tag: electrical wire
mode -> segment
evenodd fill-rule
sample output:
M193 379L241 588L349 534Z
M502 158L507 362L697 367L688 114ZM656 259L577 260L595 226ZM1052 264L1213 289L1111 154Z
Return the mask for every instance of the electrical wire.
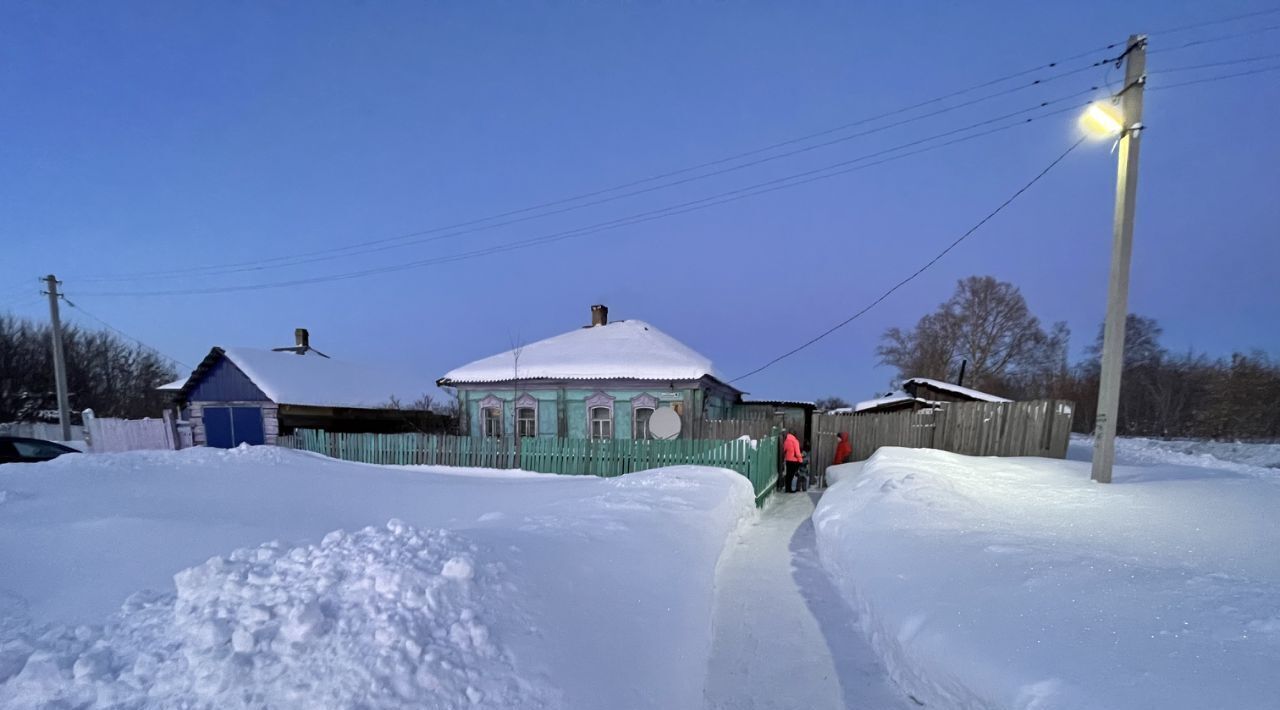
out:
M1199 84L1215 82L1227 79L1258 74L1280 70L1280 64L1251 70L1219 75L1169 84L1163 84L1147 85L1146 91L1157 91Z
M1280 7L1273 7L1273 8L1256 11L1223 18L1214 19L1190 24L1156 30L1149 33L1153 35L1166 35L1193 29L1197 29L1218 24L1223 24L1239 20L1268 15L1271 14L1280 13Z
M856 320L882 302L899 289L917 278L984 225L1000 213L1045 176L1081 144L1086 139L1082 137L1051 162L1033 178L1021 187L1001 204L951 243L912 274L898 282L873 301L852 315L798 346L778 356L764 364L744 374L729 380L730 384L752 376L802 351Z
M173 357L168 355L136 338L122 331L89 312L66 297L65 294L59 294L61 298L67 305L90 318L117 335L135 343L139 346L160 356L189 370L194 369L189 365Z
M845 174L1028 124L1034 121L1083 108L1089 103L1082 103L996 127L980 132L916 150L889 156L875 162L849 166L859 162L958 133L1005 118L995 119L868 154L857 158L698 199L579 228L501 244L466 252L356 271L282 281L198 289L97 292L94 296L164 296L212 294L286 287L350 279L465 260L583 236L712 207Z
M1181 45L1170 47L1159 47L1147 50L1148 55L1177 51L1197 46L1230 40L1280 29L1280 24L1275 24L1243 31L1231 34L1194 40Z
M849 163L877 156L886 152L912 146L921 142L947 136L1021 115L1080 96L1097 92L1099 87L1093 86L1086 89L1061 97L1040 102L1036 105L972 124L959 129L948 131L923 139L830 165L758 184L754 186L771 184L777 180L804 176L816 171L840 167ZM361 256L379 252L449 239L498 226L504 226L524 221L528 218L521 218L488 226L452 232L395 244L385 244L381 246L364 250ZM293 266L349 258L345 253L338 255L323 255L300 259L287 266ZM263 271L272 268L281 268L253 265L216 272L216 275ZM656 188L649 188L632 194L651 191ZM587 203L586 207L596 203Z
M1280 53L1274 53L1270 54L1229 60L1192 65L1164 68L1148 72L1149 75L1153 75L1186 71L1256 62L1280 57Z
M1125 42L1117 42L1098 49L1010 74L902 108L867 117L832 128L718 159L574 196L454 224L331 248L240 262L110 276L77 278L81 282L114 281L175 277L193 274L221 275L231 269L252 271L309 263L308 257L329 254L339 258L367 247L413 239L409 245L435 240L418 240L413 238L466 227L477 227L454 235L472 233L585 208L724 174L795 155L946 113L1074 75L1115 61L1115 57L1102 58L1084 66L1068 70L958 104L870 130L755 160L742 165L727 167L708 173L538 214L529 213L595 197L738 160L829 135L885 118L904 113L1039 71L1057 67L1062 63L1122 46ZM482 226L477 225L515 215L527 216Z

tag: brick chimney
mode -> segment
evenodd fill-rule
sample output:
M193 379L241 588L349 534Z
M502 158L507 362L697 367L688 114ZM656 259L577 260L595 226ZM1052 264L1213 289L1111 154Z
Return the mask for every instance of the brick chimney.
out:
M608 324L608 307L604 305L598 304L591 307L592 319L592 326L602 326Z
M310 348L309 343L309 331L305 328L295 328L295 349L298 354L304 354Z

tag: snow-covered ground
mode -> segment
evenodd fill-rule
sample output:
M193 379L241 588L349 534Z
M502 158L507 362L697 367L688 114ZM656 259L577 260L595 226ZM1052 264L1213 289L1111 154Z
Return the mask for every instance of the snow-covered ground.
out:
M777 709L836 710L843 708L886 710L911 707L909 702L889 681L868 642L858 633L852 611L818 561L811 515L818 493L774 496L760 516L743 526L721 563L717 581L713 642L707 689L707 710L754 710Z
M1280 469L1280 443L1258 443L1180 439L1168 440L1122 437L1117 439L1117 462L1124 464L1170 464L1225 469L1248 473L1257 468ZM1069 459L1089 460L1092 452L1092 437L1073 435L1070 447ZM1272 471L1272 475L1280 475L1280 471Z
M1167 450L1157 465L1117 466L1113 485L1092 484L1087 462L1037 459L972 458L937 451L882 448L869 462L828 469L835 481L813 514L821 560L860 615L863 630L899 685L927 708L1159 708L1163 710L1275 708L1280 689L1280 472L1237 464L1206 467ZM1131 443L1122 441L1120 461L1133 460Z
M727 539L753 510L751 486L740 475L719 469L680 467L607 479L504 472L365 466L275 448L257 447L226 451L203 449L64 457L45 464L0 466L0 707L441 707L690 708L702 705L710 651L715 569Z

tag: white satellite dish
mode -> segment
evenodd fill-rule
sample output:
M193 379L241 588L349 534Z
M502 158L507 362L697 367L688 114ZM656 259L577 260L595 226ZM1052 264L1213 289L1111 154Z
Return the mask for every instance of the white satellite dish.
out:
M682 421L679 414L671 407L658 408L650 417L649 424L650 433L655 439L666 440L675 439L680 434L682 427Z

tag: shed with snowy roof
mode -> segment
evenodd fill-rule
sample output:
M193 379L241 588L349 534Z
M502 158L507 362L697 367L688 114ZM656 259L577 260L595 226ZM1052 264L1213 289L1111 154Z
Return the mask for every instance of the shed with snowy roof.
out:
M457 388L462 431L476 437L544 437L610 439L652 439L649 420L658 410L670 408L679 416L681 437L697 437L703 420L727 418L732 408L741 401L741 392L724 381L708 358L643 320L609 321L607 307L595 305L590 325L457 367L436 381L440 386Z
M329 357L311 347L307 329L296 329L294 346L272 349L214 347L185 381L164 386L173 389L177 406L191 425L194 444L228 448L242 444L275 444L279 435L291 433L295 428L320 428L333 432L392 432L429 427L443 430L446 422L436 415L414 410L415 403L436 390L431 379L379 365L350 362Z

